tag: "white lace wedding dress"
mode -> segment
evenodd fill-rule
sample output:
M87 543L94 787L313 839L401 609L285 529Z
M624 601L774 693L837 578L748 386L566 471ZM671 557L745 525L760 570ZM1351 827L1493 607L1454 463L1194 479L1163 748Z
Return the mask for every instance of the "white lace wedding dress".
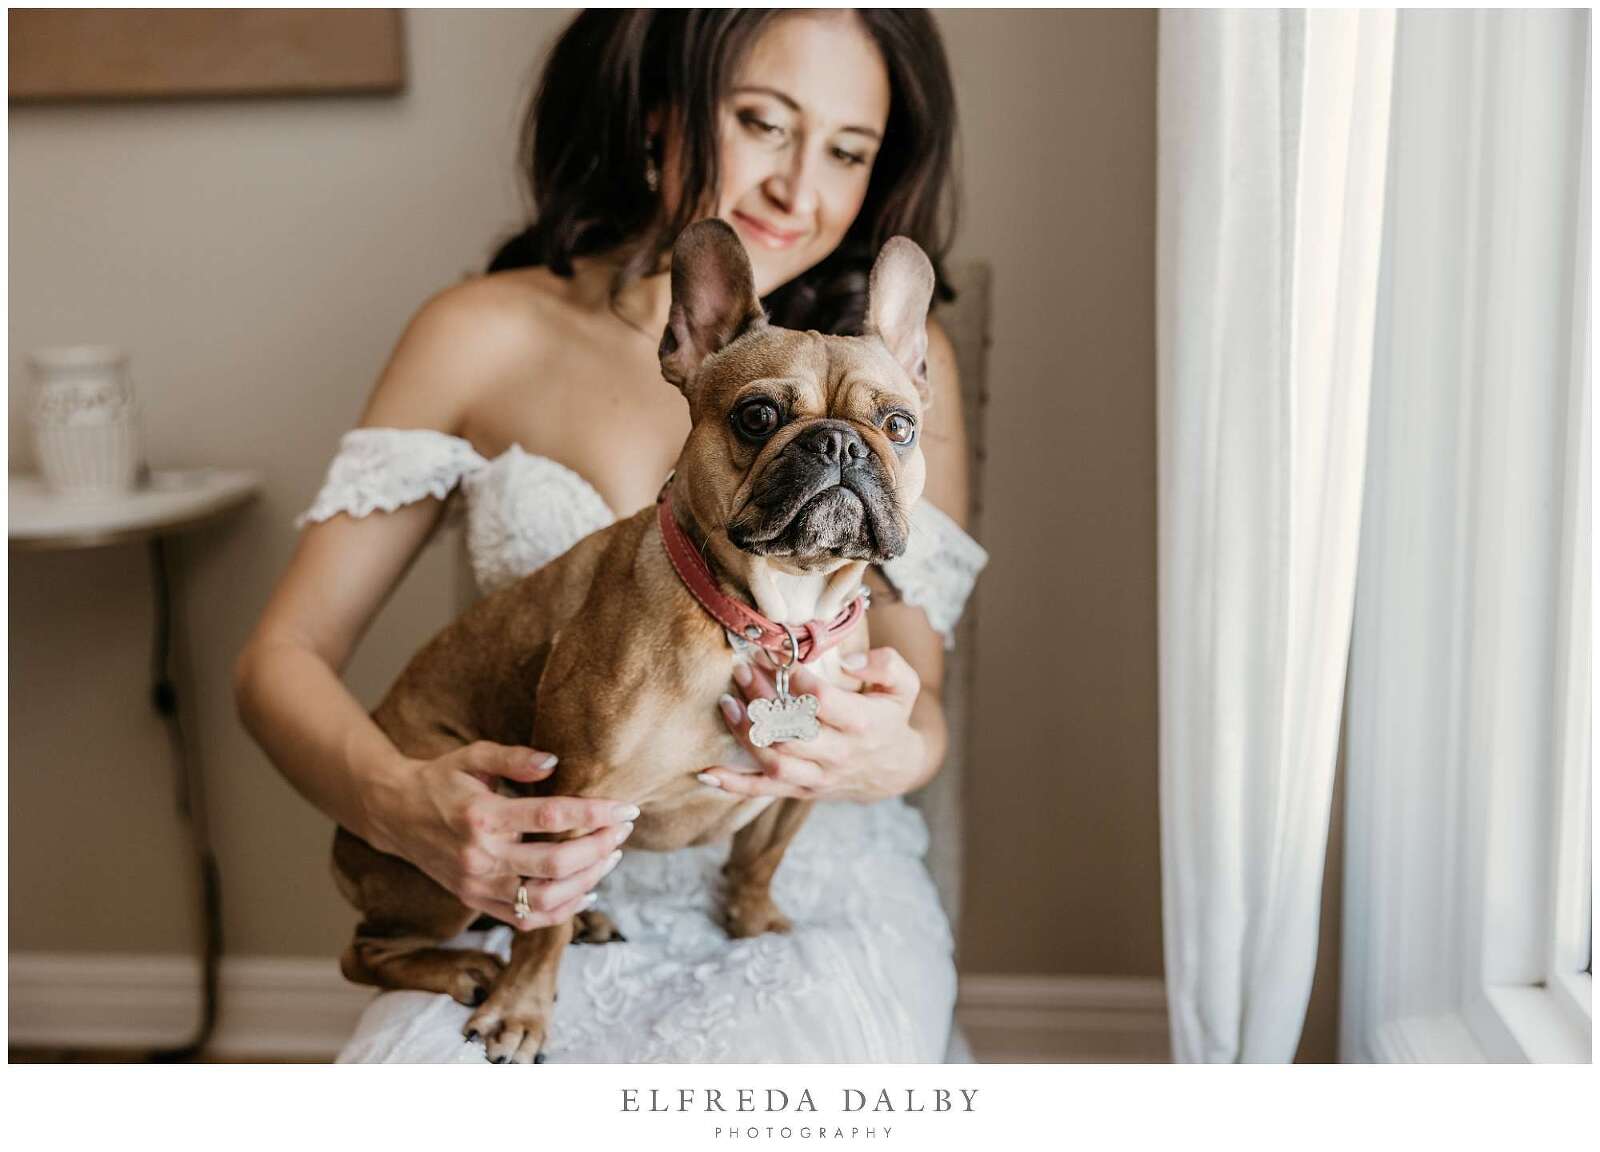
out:
M559 969L559 1000L544 1053L553 1062L934 1062L945 1055L956 991L950 930L923 860L928 834L916 810L897 799L874 804L819 803L787 851L774 883L775 900L795 924L792 934L731 941L716 922L716 895L726 844L665 853L629 852L599 887L600 904L627 938L625 943L568 947ZM391 510L426 497L446 498L459 484L467 500L467 541L478 585L486 592L533 571L615 518L596 489L560 463L513 447L490 462L464 440L429 430L358 429L346 434L315 504L298 523ZM482 1048L461 1039L469 1009L442 995L402 990L376 995L339 1059L346 1062L483 1062ZM916 508L907 554L885 566L885 575L907 600L920 606L947 641L986 555L952 520L928 504ZM459 936L454 944L509 953L509 927Z

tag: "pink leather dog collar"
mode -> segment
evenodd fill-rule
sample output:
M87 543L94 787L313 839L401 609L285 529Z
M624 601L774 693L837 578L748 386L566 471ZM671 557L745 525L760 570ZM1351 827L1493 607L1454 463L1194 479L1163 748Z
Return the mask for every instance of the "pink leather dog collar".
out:
M670 478L658 497L658 517L665 550L677 574L700 605L725 628L776 655L775 663L808 663L839 643L864 617L867 599L865 586L831 621L813 620L803 625L784 627L720 591L706 563L680 527L672 511Z

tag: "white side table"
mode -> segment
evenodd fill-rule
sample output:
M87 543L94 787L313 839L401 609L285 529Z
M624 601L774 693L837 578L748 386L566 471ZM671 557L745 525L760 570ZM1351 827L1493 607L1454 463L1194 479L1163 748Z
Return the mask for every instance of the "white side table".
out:
M72 550L127 543L147 543L151 565L156 617L152 660L152 705L166 722L177 768L177 804L189 830L200 883L203 962L203 1011L198 1033L188 1044L156 1055L156 1059L183 1060L199 1056L215 1027L218 1002L218 971L222 948L221 890L218 868L209 835L201 770L180 715L180 701L192 708L185 634L176 612L181 565L172 560L178 535L229 516L255 497L262 481L254 472L207 470L153 473L147 485L129 493L87 501L55 497L38 476L9 476L9 545L12 551Z

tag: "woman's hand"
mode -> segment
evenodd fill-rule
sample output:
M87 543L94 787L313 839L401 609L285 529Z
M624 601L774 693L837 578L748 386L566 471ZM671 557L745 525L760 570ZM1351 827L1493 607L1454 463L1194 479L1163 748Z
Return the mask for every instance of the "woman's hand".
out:
M495 917L521 931L561 923L590 904L589 892L615 865L639 808L608 800L562 797L504 797L495 790L497 778L529 784L548 777L557 757L530 749L477 742L430 761L409 761L381 790L373 817L383 843L374 846L410 861L470 908ZM522 834L580 831L587 834L563 841L522 842ZM513 913L517 887L525 882L532 914L519 922Z
M746 704L753 699L776 697L775 682L766 669L736 665L735 677L743 702L725 694L721 702L724 719L762 770L759 774L731 766L715 766L699 776L702 783L740 795L876 801L909 791L924 774L925 745L922 737L908 722L922 685L917 673L897 651L886 647L844 657L843 668L862 683L859 690L838 687L800 666L790 677L791 694L808 693L818 698L819 733L812 741L778 741L764 749L750 743Z

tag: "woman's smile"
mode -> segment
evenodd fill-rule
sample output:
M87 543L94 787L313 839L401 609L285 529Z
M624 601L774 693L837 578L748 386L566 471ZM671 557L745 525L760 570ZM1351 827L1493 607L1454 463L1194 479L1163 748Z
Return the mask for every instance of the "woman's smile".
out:
M764 247L775 250L784 250L794 246L804 239L807 233L804 229L788 230L775 227L737 209L732 209L729 214L736 229L746 238Z

